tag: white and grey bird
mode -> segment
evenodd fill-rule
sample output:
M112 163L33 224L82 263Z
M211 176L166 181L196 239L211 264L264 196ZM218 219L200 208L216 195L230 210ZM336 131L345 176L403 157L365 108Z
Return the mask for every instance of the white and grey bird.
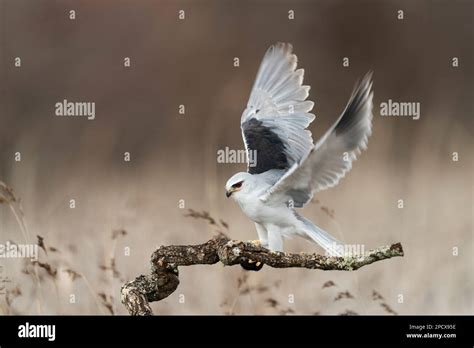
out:
M263 59L255 80L247 106L241 117L241 129L248 159L250 151L256 152L256 161L252 161L253 166L247 161L247 172L240 172L231 177L226 184L226 195L233 198L240 206L245 215L254 221L261 245L273 251L283 251L283 238L290 238L296 235L319 244L328 254L340 256L342 243L295 211L311 201L315 193L337 185L340 179L351 169L352 163L360 152L367 147L367 142L371 132L373 100L372 79L370 71L355 87L344 110L337 120L314 145L311 133L307 128L315 117L311 112L314 103L307 99L310 87L303 84L304 69L297 69L297 57L292 52L292 44L278 43L268 49Z

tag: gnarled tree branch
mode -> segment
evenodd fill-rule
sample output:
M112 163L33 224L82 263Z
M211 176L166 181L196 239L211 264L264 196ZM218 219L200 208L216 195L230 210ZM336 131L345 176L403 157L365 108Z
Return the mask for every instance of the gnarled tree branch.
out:
M150 275L141 275L134 280L124 284L121 291L123 303L131 315L153 315L149 302L158 301L168 296L175 291L179 284L178 271L178 266L185 266L203 264L214 264L220 262L228 266L240 264L246 268L252 265L258 265L254 270L259 270L263 264L276 268L286 268L295 267L313 269L351 271L372 263L378 261L404 255L402 247L400 243L390 245L371 250L363 254L344 257L332 257L315 254L302 253L298 254L278 252L273 252L252 242L234 241L222 235L203 244L183 246L161 246L151 256L152 271Z

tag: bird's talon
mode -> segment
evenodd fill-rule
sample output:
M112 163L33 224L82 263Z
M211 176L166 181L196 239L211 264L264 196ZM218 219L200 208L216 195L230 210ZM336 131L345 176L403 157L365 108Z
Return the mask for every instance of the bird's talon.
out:
M248 259L242 261L241 266L243 268L246 270L251 271L258 271L263 268L264 264L262 262Z
M258 247L261 247L261 241L259 240L252 240L249 242Z

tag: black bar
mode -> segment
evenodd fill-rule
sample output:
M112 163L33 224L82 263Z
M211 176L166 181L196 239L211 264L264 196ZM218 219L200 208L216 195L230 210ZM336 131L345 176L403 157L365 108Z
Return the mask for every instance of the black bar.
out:
M25 345L50 344L131 344L135 346L147 343L161 344L166 343L211 344L233 343L240 344L289 344L293 346L297 344L392 344L409 343L413 345L460 345L472 347L474 342L474 323L473 316L164 316L142 317L118 316L2 316L0 320L0 344L2 348L17 344ZM32 325L55 325L55 341L50 341L46 338L19 338L19 327L28 323L30 330ZM456 337L407 337L407 334L448 334Z

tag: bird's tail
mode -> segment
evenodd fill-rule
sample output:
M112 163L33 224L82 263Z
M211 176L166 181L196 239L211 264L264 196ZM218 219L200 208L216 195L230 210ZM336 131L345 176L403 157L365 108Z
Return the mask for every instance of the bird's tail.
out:
M314 224L309 220L299 215L298 214L298 219L302 221L305 227L303 232L305 233L304 237L309 240L315 242L319 245L331 256L343 256L343 243L338 240L328 233Z

